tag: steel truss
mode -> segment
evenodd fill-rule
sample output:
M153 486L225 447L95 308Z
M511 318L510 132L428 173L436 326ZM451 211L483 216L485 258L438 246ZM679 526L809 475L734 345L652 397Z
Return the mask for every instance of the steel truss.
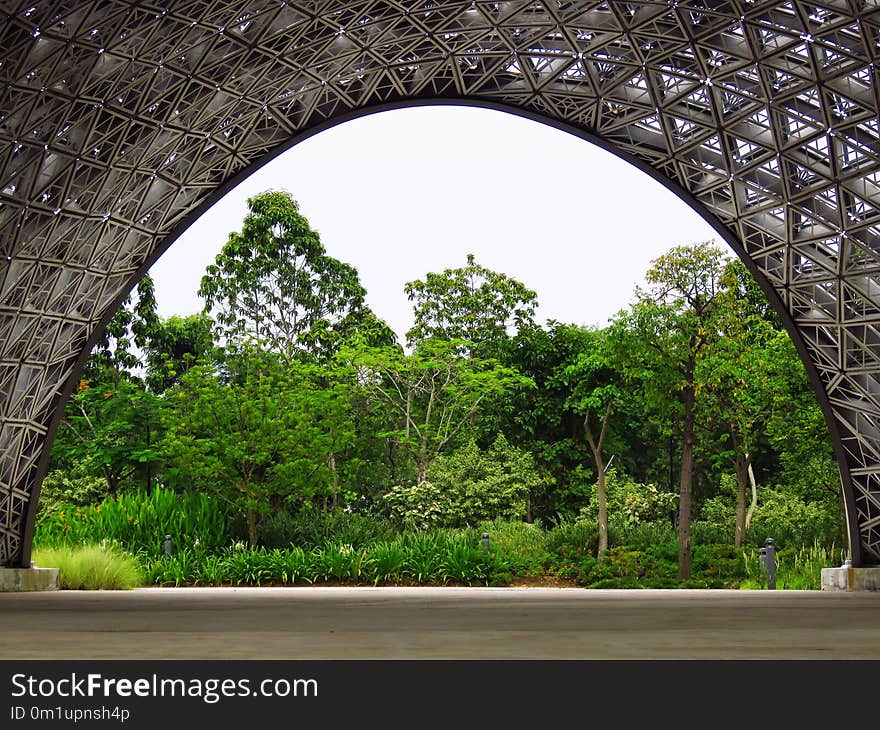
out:
M854 565L880 564L880 132L878 128L880 0L780 1L665 0L656 2L538 0L455 2L443 0L186 0L0 1L3 16L0 117L0 565L28 565L38 491L63 405L96 337L136 281L183 230L235 183L305 136L368 111L424 103L465 103L507 110L576 133L631 161L679 194L709 221L757 276L808 365L835 444L844 490ZM463 166L462 183L475 173Z

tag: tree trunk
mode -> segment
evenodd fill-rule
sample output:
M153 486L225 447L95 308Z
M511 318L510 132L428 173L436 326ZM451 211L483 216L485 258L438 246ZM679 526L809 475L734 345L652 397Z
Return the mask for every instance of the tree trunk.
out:
M597 486L598 515L599 527L599 535L597 555L598 560L602 561L608 548L608 521L606 492L605 475L604 468L601 457L597 456L596 463L598 471Z
M678 557L679 567L678 576L680 580L686 580L690 578L691 570L691 519L693 476L694 471L695 425L694 405L695 399L694 389L692 385L688 385L685 392L685 409L680 477L679 521L678 538Z
M597 442L589 425L589 411L585 414L584 427L588 442L592 451L597 472L597 490L599 533L597 559L602 561L608 548L608 521L605 470L606 466L602 454L608 424L611 412L611 405L608 404L605 411L598 440Z
M417 484L420 484L426 480L427 463L427 459L424 454L420 453L416 455L416 460L418 471Z
M748 531L757 505L757 490L753 467L749 459L748 473L751 490L751 501L745 516L744 533Z
M257 525L256 514L253 508L248 508L246 513L247 519L248 533L249 545L252 549L256 547L257 539Z
M334 452L330 452L328 460L328 465L332 475L332 479L331 483L332 487L332 499L331 504L334 509L338 507L338 475L336 465L335 456Z
M734 541L735 547L740 548L743 544L746 525L746 494L749 464L742 457L737 456L735 460L735 466L737 482L737 488Z

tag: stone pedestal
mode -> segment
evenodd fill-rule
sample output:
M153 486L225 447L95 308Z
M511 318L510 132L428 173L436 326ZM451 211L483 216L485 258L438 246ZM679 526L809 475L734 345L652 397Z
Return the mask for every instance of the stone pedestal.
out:
M880 591L880 567L854 568L850 566L843 566L838 568L823 568L821 572L821 590L826 591Z
M59 572L57 568L0 568L0 592L50 591L59 589Z

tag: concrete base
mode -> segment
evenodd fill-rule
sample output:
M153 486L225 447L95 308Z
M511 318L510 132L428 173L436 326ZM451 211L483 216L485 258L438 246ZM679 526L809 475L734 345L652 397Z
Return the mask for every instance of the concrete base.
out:
M843 566L838 568L822 568L821 573L821 590L826 591L880 591L880 567L854 568L850 566Z
M0 568L0 593L7 592L50 591L59 590L59 570L55 568L34 568Z

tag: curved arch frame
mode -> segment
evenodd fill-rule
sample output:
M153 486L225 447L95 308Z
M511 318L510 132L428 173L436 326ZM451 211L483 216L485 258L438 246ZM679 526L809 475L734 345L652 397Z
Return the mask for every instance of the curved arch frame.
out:
M552 126L584 139L609 151L649 174L696 210L719 234L745 263L760 284L775 310L779 313L801 356L805 363L831 433L840 470L845 497L846 515L853 563L857 566L870 562L880 562L879 543L875 523L880 521L870 510L863 509L861 521L857 501L880 504L880 497L871 489L854 489L851 467L867 468L870 473L880 473L880 464L852 464L852 453L843 447L843 435L840 429L840 415L828 393L828 384L816 366L816 346L812 347L805 338L803 329L780 294L779 281L774 285L765 269L760 266L741 239L700 196L680 182L671 178L667 172L670 167L652 164L650 160L657 159L656 151L650 150L643 156L632 135L622 141L602 132L601 125L591 128L542 111L538 103L514 103L484 95L463 93L459 85L452 93L438 94L414 94L390 100L373 100L323 116L316 116L314 120L295 130L280 141L276 139L264 147L261 154L252 158L216 185L211 186L209 193L202 195L167 230L155 231L149 247L145 249L137 266L124 268L112 290L112 298L105 298L93 317L80 329L87 334L76 340L78 350L75 357L68 356L64 368L64 377L57 378L49 391L51 403L43 412L48 415L45 427L38 430L40 443L32 450L37 459L31 459L32 468L27 474L26 507L18 516L16 546L14 550L7 547L1 561L13 565L28 565L30 557L30 549L39 487L48 465L48 448L60 421L62 408L76 381L76 375L83 366L88 353L116 309L137 281L185 229L218 199L255 170L300 141L336 124L364 115L391 109L417 105L436 104L471 105L507 112ZM726 24L737 24L736 13L731 12L732 4L719 2L670 3L669 14L679 13L678 7L684 7L693 18L709 9L718 14L728 13ZM6 102L0 108L0 141L7 141L13 145L13 155L8 155L4 173L9 172L10 160L14 164L15 145L21 144L7 130L10 113L6 110L15 107L9 101L9 90L15 90L16 86L6 77ZM585 12L610 14L626 9L644 6L613 2L608 3L584 2ZM15 262L15 252L7 248L13 255L8 255L5 268L0 260L0 275L4 284L0 301L0 309L12 309L8 296L8 271ZM18 205L21 214L26 216L29 204L36 203L36 187L32 185L33 199L22 202L14 195L8 195L9 185L0 192L0 203L8 207ZM847 4L847 8L853 7L853 23L860 24L869 16L873 19L875 13L867 2ZM17 420L4 401L4 409L0 414L0 428L8 429L11 421ZM134 14L136 3L110 2L106 5L121 7ZM6 503L7 528L12 526L9 516L16 517L14 509L10 507L12 500L9 496ZM317 3L335 12L347 6L346 2L336 3ZM452 6L461 6L462 13L476 7L476 3L448 3ZM527 3L546 13L553 14L545 3ZM10 25L25 24L19 16L9 13ZM46 169L52 141L43 148L48 152L42 161L41 169ZM875 373L880 371L879 366L868 370L867 377L874 381ZM539 99L538 85L532 84L532 100ZM873 58L865 58L868 67L872 69L878 65ZM723 119L719 119L716 130L727 132ZM711 81L700 83L693 79L695 87L711 87ZM858 422L866 432L874 427L871 423ZM771 16L777 4L764 3ZM793 96L790 102L794 107L804 99ZM65 118L58 116L54 121L56 126L62 126ZM880 308L880 293L870 302ZM157 16L156 27L161 27L163 20L161 14ZM27 357L22 357L18 363L21 370L25 365ZM658 106L657 112L661 123L666 121ZM609 104L597 98L588 103ZM384 7L391 4L375 2L374 7ZM834 130L827 129L828 139L834 136ZM559 33L557 24L557 31L550 31L550 36L557 37ZM843 320L838 317L840 329L845 329ZM872 165L869 171L873 175L878 166ZM0 497L5 482L0 478ZM784 246L791 249L791 242L782 241ZM218 7L226 6L223 1L214 4ZM35 278L35 286L45 285ZM56 214L65 212L60 208L52 212ZM486 3L496 7L505 3ZM605 61L592 60L598 66ZM731 190L735 176L731 172ZM586 106L588 102L581 98L580 103ZM0 386L0 393L9 393L8 389L4 391ZM500 67L494 73L502 74ZM772 109L769 100L766 108ZM149 132L156 132L155 125ZM11 496L13 488L8 487Z

